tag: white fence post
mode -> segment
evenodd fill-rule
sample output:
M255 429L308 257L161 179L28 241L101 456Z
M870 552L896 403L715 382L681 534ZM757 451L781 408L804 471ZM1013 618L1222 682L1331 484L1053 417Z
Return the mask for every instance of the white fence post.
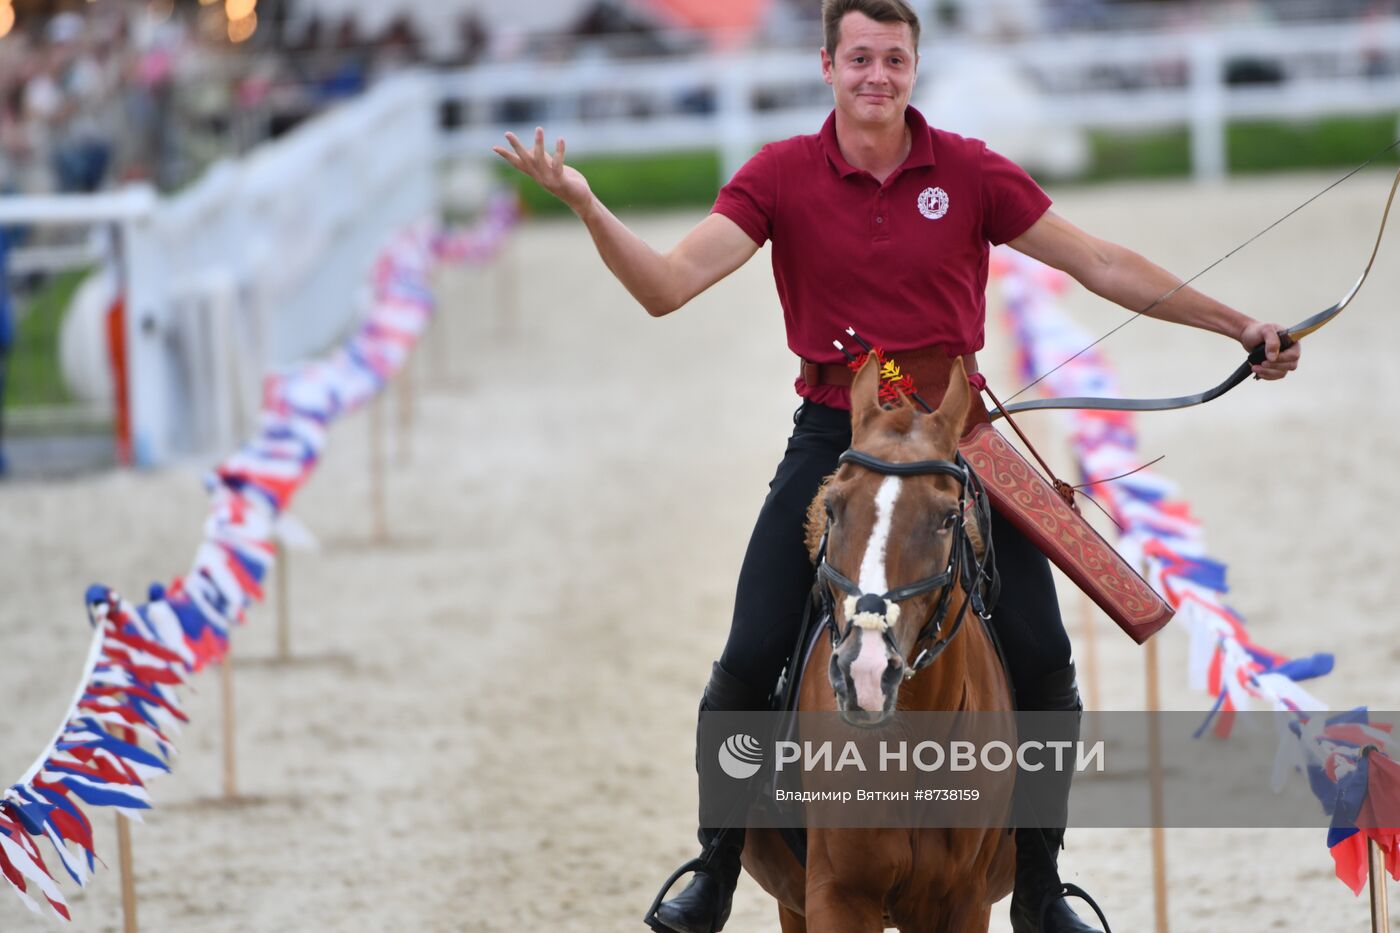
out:
M1226 136L1225 87L1226 75L1221 47L1215 36L1203 33L1193 36L1189 44L1190 140L1193 174L1197 181L1216 182L1227 177L1228 159Z
M171 427L169 420L170 410L163 385L164 367L146 367L144 360L163 356L161 333L168 301L165 285L170 276L158 238L154 219L155 195L153 188L142 187L139 195L148 201L152 211L123 220L119 228L123 289L127 402L133 461L138 467L159 464L168 456Z
M720 146L722 182L727 182L753 153L754 142L753 115L753 97L754 85L752 65L746 56L734 55L725 58L721 63L716 91L719 125L717 134Z

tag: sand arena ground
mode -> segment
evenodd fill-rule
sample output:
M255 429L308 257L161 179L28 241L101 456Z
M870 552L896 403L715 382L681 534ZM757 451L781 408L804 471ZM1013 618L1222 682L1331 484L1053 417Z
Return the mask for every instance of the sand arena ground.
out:
M604 271L574 222L527 223L510 255L517 298L508 312L502 274L447 270L439 281L444 315L415 364L416 414L407 462L389 461L390 544L370 542L367 416L336 425L326 459L293 508L323 541L320 553L293 555L290 574L296 662L276 665L270 609L259 608L236 640L240 801L220 802L218 676L196 678L176 773L154 784L155 813L133 833L145 930L633 930L661 878L692 851L694 704L727 629L732 584L750 525L790 425L792 367L765 254L672 318L651 321ZM1397 541L1399 435L1390 403L1400 389L1397 244L1392 237L1355 306L1307 345L1302 374L1276 385L1247 384L1215 405L1138 419L1144 455L1168 454L1158 470L1182 484L1232 576L1231 598L1263 644L1290 655L1336 650L1338 670L1313 688L1335 707L1400 708ZM14 781L53 731L77 678L88 634L81 603L85 585L99 580L132 595L187 568L206 508L197 467L0 486L0 658L0 773ZM1362 930L1368 907L1336 882L1320 830L1169 832L1172 929ZM1206 188L1174 184L1053 191L1065 215L1189 275L1327 183L1322 176L1293 176ZM1201 281L1207 291L1256 315L1289 324L1335 300L1356 276L1370 248L1388 176L1366 172ZM1220 338L1142 320L1104 345L1132 395L1179 394L1215 383L1237 363L1239 350ZM1147 831L1072 831L1063 874L1095 892L1120 931L1151 928ZM1140 650L1099 619L1100 707L1133 709L1142 703ZM120 919L111 818L99 818L99 851L109 863L86 892L70 891L79 930L118 930ZM1161 636L1166 706L1205 708L1185 684L1185 635ZM746 879L729 930L776 930L772 902ZM674 243L699 213L627 217L658 247ZM1065 303L1090 331L1106 330L1121 314L1079 291ZM43 929L10 893L0 892L0 930ZM1014 383L995 327L982 366L1000 385ZM1080 598L1061 588L1070 633L1082 644ZM1063 450L1053 415L1035 424L1048 449ZM992 929L1008 930L1001 906Z

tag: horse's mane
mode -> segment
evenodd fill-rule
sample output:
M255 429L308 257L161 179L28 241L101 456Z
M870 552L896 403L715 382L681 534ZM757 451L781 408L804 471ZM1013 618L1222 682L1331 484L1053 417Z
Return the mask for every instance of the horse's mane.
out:
M805 541L809 558L815 565L817 558L817 554L826 525L825 500L829 486L835 476L834 472L823 479L817 493L809 504L807 511L805 525Z

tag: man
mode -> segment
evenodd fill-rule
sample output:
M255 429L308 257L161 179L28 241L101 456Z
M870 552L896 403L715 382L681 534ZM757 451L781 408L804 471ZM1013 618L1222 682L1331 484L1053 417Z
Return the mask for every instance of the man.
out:
M605 264L652 316L669 314L749 260L765 240L772 240L774 271L791 347L805 361L796 388L805 400L748 546L738 584L731 632L701 702L701 711L763 709L790 650L814 576L801 535L806 506L850 439L849 392L830 341L849 324L902 361L930 351L967 358L982 345L989 243L1003 243L1070 274L1088 289L1133 311L1151 306L1180 281L1129 249L1092 237L1049 210L1050 200L1021 169L976 141L931 128L908 103L917 76L919 22L904 0L823 0L822 72L834 92L835 110L820 133L765 146L721 191L713 212L666 254L658 253L630 231L594 197L582 175L564 163L564 140L548 154L540 128L530 149L511 134L496 152L570 206L585 224ZM1047 561L1009 522L993 519L998 571L1017 586L1005 588L992 617L1020 709L1077 711L1082 708ZM1090 931L1063 899L1056 861L1063 830L1019 828L1012 920L1015 933ZM661 907L655 919L676 933L702 933L723 928L737 880L743 833L700 830L709 859L684 891ZM1153 317L1216 331L1250 348L1264 342L1268 359L1254 370L1263 379L1278 379L1297 366L1298 347L1280 353L1276 325L1255 320L1184 287L1150 310Z

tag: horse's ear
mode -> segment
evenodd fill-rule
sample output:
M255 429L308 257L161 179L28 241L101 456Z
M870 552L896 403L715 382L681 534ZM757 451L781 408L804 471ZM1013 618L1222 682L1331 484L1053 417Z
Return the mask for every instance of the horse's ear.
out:
M880 364L876 354L872 352L867 357L866 361L857 373L851 387L851 409L853 430L857 430L871 417L880 411L879 391L880 383Z
M939 406L931 417L931 429L944 447L955 448L961 435L970 404L971 391L962 358L957 358L950 369L948 383Z

